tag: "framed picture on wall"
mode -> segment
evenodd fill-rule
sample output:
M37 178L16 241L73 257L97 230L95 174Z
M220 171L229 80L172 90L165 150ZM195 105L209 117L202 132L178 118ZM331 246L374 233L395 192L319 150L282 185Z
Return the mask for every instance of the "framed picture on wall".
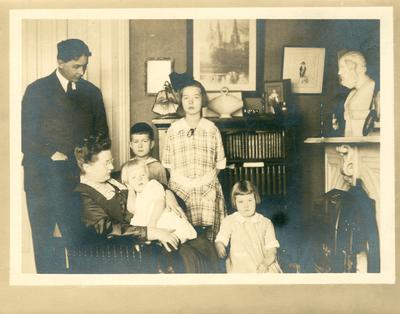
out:
M156 95L159 91L163 89L165 81L169 81L169 75L173 70L173 59L160 57L161 58L150 58L146 59L145 66L145 89L146 95Z
M322 93L325 58L325 48L297 47L284 47L283 56L283 64L282 79L291 79L292 88L292 92L298 94L318 94Z
M226 87L231 91L252 91L256 90L256 20L242 19L227 19L219 20L193 20L193 75L195 79L201 81L207 91L219 91L222 87Z

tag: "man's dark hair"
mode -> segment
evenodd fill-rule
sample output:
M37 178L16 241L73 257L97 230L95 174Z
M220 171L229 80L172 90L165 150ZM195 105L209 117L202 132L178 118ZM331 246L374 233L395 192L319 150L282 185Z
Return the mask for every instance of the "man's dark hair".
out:
M150 140L154 140L154 132L151 126L148 124L144 122L138 122L131 127L130 132L130 136L132 136L134 134L146 134L148 135Z
M82 56L86 56L88 57L92 55L88 47L82 40L78 39L68 39L63 41L62 41L57 44L57 51L58 49L57 59L67 62L71 60L76 60L80 58Z

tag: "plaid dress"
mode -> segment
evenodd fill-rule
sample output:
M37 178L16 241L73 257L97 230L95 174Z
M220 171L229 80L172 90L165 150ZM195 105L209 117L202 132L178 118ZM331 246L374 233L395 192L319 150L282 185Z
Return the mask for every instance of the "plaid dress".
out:
M213 226L207 230L207 237L213 241L219 230L222 219L226 216L226 208L221 186L216 175L216 169L225 169L226 161L221 136L217 127L210 121L202 118L195 129L191 129L184 118L182 118L171 125L167 133L163 154L163 158L162 162L165 167L170 169L171 174L171 178L169 182L169 187L181 197L185 202L189 212L187 217L194 226Z

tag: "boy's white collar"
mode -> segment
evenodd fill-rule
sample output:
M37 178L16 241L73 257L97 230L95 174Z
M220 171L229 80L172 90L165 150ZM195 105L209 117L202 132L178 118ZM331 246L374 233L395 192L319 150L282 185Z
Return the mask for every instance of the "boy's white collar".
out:
M137 159L137 157L134 157L129 160L139 160L143 161L146 165L154 162L158 161L158 160L152 157L149 157L145 159Z

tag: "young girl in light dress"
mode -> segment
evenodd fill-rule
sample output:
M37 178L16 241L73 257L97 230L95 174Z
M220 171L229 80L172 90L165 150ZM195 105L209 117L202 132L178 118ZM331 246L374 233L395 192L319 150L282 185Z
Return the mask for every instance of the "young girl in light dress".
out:
M238 211L226 217L222 222L220 230L215 241L216 250L220 258L228 257L226 261L227 273L281 273L282 271L277 261L277 250L279 244L275 236L274 226L270 220L262 215L256 212L256 207L260 202L260 198L255 186L249 181L245 180L236 183L232 188L231 197L232 206ZM230 250L228 255L226 248L230 243Z
M181 245L188 240L195 239L197 234L192 225L184 218L179 217L175 212L165 210L165 191L162 185L155 180L149 180L149 173L147 165L137 160L131 160L123 165L121 172L121 180L128 188L128 193L127 208L133 215L130 225L162 228L175 230L174 233L179 238Z

